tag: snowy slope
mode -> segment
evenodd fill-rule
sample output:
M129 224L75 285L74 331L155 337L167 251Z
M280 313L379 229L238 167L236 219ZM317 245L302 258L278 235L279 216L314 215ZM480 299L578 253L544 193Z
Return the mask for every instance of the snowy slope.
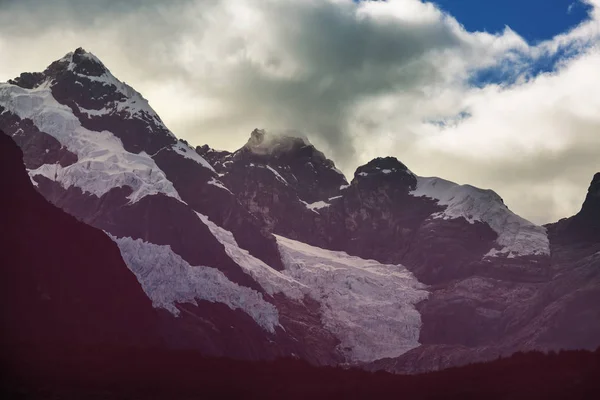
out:
M149 155L143 152L136 154L130 153L125 150L120 140L111 133L106 131L99 132L91 131L83 127L70 108L57 102L52 95L49 82L31 90L8 84L0 84L0 103L9 111L23 119L30 118L39 130L51 135L70 151L78 156L78 162L65 168L45 165L30 172L31 177L40 174L58 182L64 187L76 186L87 192L100 196L115 187L130 186L134 192L128 197L133 203L148 195L161 193L180 200L177 191Z
M533 255L550 255L548 235L545 228L534 224L520 217L509 210L498 195L491 190L484 190L468 185L461 185L439 178L429 178L417 177L417 188L410 193L415 197L424 196L437 200L439 204L447 207L444 211L434 214L431 218L451 219L464 218L471 223L475 221L480 221L488 224L498 235L497 243L503 249L490 251L486 256L497 256L501 255L511 257Z
M372 260L366 260L339 252L325 250L276 235L285 266L285 271L277 272L239 247L231 233L219 227L203 216L199 215L219 241L224 245L229 256L260 284L268 294L282 293L292 299L301 301L304 296L309 296L321 305L321 317L323 325L341 341L338 348L352 362L367 362L386 357L396 357L418 346L421 318L414 305L428 296L423 286L401 265L384 265Z

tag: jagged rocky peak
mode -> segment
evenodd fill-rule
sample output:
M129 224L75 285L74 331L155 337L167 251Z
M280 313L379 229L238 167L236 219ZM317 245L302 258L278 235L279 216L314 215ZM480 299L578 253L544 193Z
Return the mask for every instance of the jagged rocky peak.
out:
M595 174L589 187L587 195L582 208L582 212L590 211L595 210L596 213L600 213L600 172Z
M49 80L55 80L70 72L82 76L99 77L105 74L107 70L103 63L97 57L80 47L74 51L68 53L60 59L52 63L42 72L25 72L16 78L7 82L27 89L32 89Z
M93 77L99 77L107 73L109 71L102 62L96 56L80 47L75 50L75 51L67 53L65 56L51 64L44 72L47 75L55 75L59 72L71 71L78 75Z
M249 140L241 149L234 153L233 160L243 160L267 164L280 164L288 166L297 167L308 165L312 170L316 171L321 168L325 170L331 170L341 177L345 181L342 173L336 169L334 162L328 158L311 144L307 137L296 131L271 132L263 129L254 129L251 133Z
M102 76L106 71L104 64L96 57L92 54L86 51L81 47L77 49L72 53L68 53L71 55L71 61L68 68L72 68L76 73L83 74L89 76Z
M9 79L7 83L14 85L19 86L26 89L32 89L38 86L45 81L45 74L37 72L32 73L26 72L20 74L20 76L13 79Z
M592 237L596 238L600 238L600 173L596 173L592 180L586 196L585 200L579 213L575 215L572 222L573 226L571 228L584 232Z
M212 148L207 144L203 144L205 145L195 147L196 153L202 156L214 157L221 156L231 155L232 153L228 151L224 150L220 150Z
M326 159L323 153L317 151L306 137L296 132L268 132L263 129L254 129L251 133L249 140L243 148L257 155L265 155L278 156L287 153L294 153L306 148L308 153L319 155L324 159Z
M233 155L235 160L244 159L248 161L269 164L279 164L291 167L295 169L308 167L313 173L321 175L321 172L332 173L339 175L339 179L346 183L346 180L342 173L336 168L334 162L328 158L311 144L307 137L296 131L270 132L263 129L254 129L247 143Z
M195 150L197 154L204 158L218 173L224 172L226 165L223 164L231 157L232 153L228 151L224 150L219 150L212 148L207 144L201 146L197 146Z
M266 134L265 130L256 128L251 132L251 136L248 141L247 146L250 148L257 147L263 144L265 140L265 134Z
M417 182L417 178L405 165L394 157L380 157L372 160L368 163L358 168L354 175L354 181L359 181L365 179L369 179L376 178L400 182L408 186L412 189L416 188Z
M291 196L310 203L330 198L339 194L340 187L348 184L345 177L335 166L334 162L326 157L323 153L315 148L306 137L293 131L277 132L272 132L261 129L254 129L251 133L248 141L243 147L233 153L214 150L207 146L198 148L197 152L212 163L216 171L225 175L221 178L234 192L238 193L242 202L251 201L255 189L254 184L260 182L261 186L268 187L268 193L264 193L265 198L272 197L272 184L279 186Z

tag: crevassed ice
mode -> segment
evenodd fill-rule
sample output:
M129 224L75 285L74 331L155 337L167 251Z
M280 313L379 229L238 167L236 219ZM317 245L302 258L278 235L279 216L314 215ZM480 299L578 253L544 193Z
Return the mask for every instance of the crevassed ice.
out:
M188 303L197 304L197 299L226 304L229 308L242 310L255 320L261 327L272 333L279 324L278 312L275 306L265 301L260 293L232 282L220 271L214 268L199 266L191 266L183 259L172 251L170 246L152 244L139 239L133 239L128 237L118 238L108 234L118 245L124 260L129 268L136 276L146 294L152 301L154 307L163 308L175 315L180 315L175 303Z
M444 211L434 214L432 218L453 219L463 217L469 222L480 221L488 224L498 235L497 244L503 248L499 250L493 249L486 256L506 255L511 257L530 255L550 255L549 242L546 229L522 218L515 214L506 207L499 196L491 190L484 190L468 185L461 185L439 178L429 178L417 177L417 188L410 193L414 196L425 196L437 200L439 205L448 206Z
M285 274L309 287L309 295L321 303L324 324L340 341L338 348L353 361L368 362L387 357L397 357L420 345L418 341L421 325L421 317L414 305L427 298L428 293L412 274L401 265L386 265L373 261L350 256L345 253L325 250L279 236L276 236L285 267Z
M21 118L30 118L38 129L53 136L70 151L78 156L78 162L65 168L43 166L30 172L30 176L41 174L58 182L64 187L76 186L86 192L101 196L114 187L129 186L134 192L128 197L133 203L148 195L160 193L181 200L174 186L150 156L143 152L136 154L127 152L118 138L108 131L92 132L83 127L77 117L73 115L71 109L57 102L52 95L50 87L48 83L31 90L8 84L0 84L0 104ZM52 174L47 173L49 168L53 169Z
M228 255L262 286L268 294L281 293L292 299L301 300L308 295L321 305L323 325L340 340L339 349L351 362L367 362L386 357L396 357L418 346L421 318L414 305L418 302L427 298L428 294L414 276L401 265L386 265L373 261L350 256L343 252L327 251L276 235L279 248L285 267L284 271L278 272L239 247L231 233L217 226L205 216L198 214L225 248Z

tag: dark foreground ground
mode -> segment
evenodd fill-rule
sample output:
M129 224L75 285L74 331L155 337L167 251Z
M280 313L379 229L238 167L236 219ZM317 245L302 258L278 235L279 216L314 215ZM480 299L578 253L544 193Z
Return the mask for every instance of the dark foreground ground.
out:
M1 390L3 399L152 399L256 398L265 399L393 398L412 399L435 399L446 398L469 399L600 399L600 352L571 351L548 354L536 353L518 354L506 359L414 376L394 375L382 372L374 373L351 369L313 367L303 362L294 360L280 360L272 362L247 362L224 359L207 359L193 352L159 350L121 349L106 347L79 349L56 346L51 351L31 348L21 350L14 348L2 354Z

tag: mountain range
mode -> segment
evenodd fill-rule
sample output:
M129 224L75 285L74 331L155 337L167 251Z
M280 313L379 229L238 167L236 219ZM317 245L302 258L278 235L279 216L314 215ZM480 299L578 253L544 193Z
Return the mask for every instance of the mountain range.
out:
M579 214L541 227L511 212L497 193L437 178L417 176L396 157L377 158L358 168L350 182L308 139L296 134L276 134L256 128L246 144L234 152L216 150L207 145L194 147L172 134L141 94L116 78L96 56L79 48L38 73L27 73L0 85L0 129L3 194L1 217L6 237L3 241L2 297L3 340L5 344L47 343L110 344L197 350L200 354L250 360L296 357L315 365L339 365L407 373L430 371L508 356L522 350L596 349L600 344L600 173L594 176Z

